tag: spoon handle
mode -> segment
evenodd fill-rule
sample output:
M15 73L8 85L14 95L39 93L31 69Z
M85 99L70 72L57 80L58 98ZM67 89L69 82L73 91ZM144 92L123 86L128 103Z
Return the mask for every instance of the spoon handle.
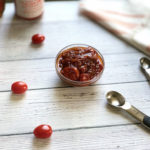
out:
M143 125L150 129L150 117L146 115L135 107L133 106L132 106L128 109L125 110L135 118L140 121Z
M143 120L146 115L135 107L131 105L132 106L128 109L125 110L131 115L138 120L143 123Z
M144 69L144 71L148 80L150 80L150 69Z
M145 115L143 120L143 124L147 127L150 128L150 117L146 115Z

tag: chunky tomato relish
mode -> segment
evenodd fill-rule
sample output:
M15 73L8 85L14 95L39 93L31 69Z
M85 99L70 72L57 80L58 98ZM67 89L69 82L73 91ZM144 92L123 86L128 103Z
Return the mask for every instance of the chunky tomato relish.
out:
M90 47L75 47L69 48L63 51L58 57L58 66L61 74L67 78L74 81L87 81L92 79L98 75L103 69L103 66L101 58L95 49L89 46Z

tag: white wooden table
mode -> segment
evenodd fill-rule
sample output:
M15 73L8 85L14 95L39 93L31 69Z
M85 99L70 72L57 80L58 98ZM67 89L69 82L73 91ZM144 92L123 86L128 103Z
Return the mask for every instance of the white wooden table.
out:
M139 65L139 59L144 55L117 38L98 25L78 13L78 2L48 2L46 6L44 15L42 19L33 21L26 21L18 19L14 17L14 8L12 4L8 4L4 15L0 22L0 150L89 150L150 150L150 132L139 124L138 122L126 114L107 105L105 95L110 90L116 90L122 93L127 99L130 102L145 113L150 115L150 87L145 77L140 70ZM54 66L55 62L55 57L59 50L65 46L73 43L83 43L91 45L99 49L104 56L106 64L106 68L102 77L96 84L86 87L71 87L61 81L56 74ZM35 127L43 123L50 124L53 128L54 132L50 139L43 140L34 138L32 132ZM25 95L12 95L10 89L12 83L19 80L25 81L28 84L29 88ZM42 33L46 36L46 40L42 46L31 46L31 36L36 33Z

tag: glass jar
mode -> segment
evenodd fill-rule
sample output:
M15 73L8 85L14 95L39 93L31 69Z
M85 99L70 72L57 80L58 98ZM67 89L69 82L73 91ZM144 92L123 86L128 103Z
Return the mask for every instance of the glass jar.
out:
M42 15L44 8L44 0L15 0L15 4L16 14L18 17L22 17L21 18L30 20L38 18Z
M87 86L94 83L95 82L100 78L103 72L105 66L104 59L101 53L96 49L91 46L83 44L73 44L69 45L65 47L58 53L56 57L55 64L56 71L61 80L62 80L67 83L73 86ZM89 48L89 47L95 50L97 55L97 59L98 59L102 67L101 71L97 74L92 79L85 81L75 81L68 78L61 73L60 63L59 64L62 55L64 51L66 51L70 49L71 47L71 49L75 48L79 48L81 47L85 48Z

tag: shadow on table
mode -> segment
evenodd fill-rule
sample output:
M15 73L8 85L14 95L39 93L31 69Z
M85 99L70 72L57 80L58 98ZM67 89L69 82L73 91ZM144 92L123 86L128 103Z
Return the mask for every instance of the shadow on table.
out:
M34 33L30 32L32 28L37 28L37 32L38 30L38 25L42 24L41 23L42 16L39 18L35 20L28 20L22 19L16 16L15 17L15 13L10 19L9 24L6 25L8 26L4 27L8 29L4 31L8 31L5 33L5 37L3 37L7 40L6 41L14 40L12 41L18 41L16 40L21 41L19 40L25 37L23 36L25 36L29 33L33 34ZM31 37L29 37L29 42L31 41ZM32 44L31 46L33 46Z
M56 89L57 87L60 88L67 88L72 87L72 86L66 83L59 78L56 72L56 76L58 77L57 80L55 83ZM54 95L55 95L55 94L54 93Z
M43 43L37 44L33 44L31 41L30 46L33 48L37 48L34 50L40 49L43 45Z
M20 100L24 99L25 95L26 94L18 94L10 93L10 100L15 101L13 102L18 102Z
M60 80L60 83L57 83L64 85L60 88L57 88L53 90L53 96L57 105L62 108L63 106L64 108L62 109L73 109L71 110L82 112L83 109L87 109L87 107L91 107L92 104L95 105L96 101L100 101L102 94L100 94L101 92L100 87L98 91L97 88L97 86L93 86L77 87L73 87L69 85L68 85Z
M50 145L52 143L50 141L52 140L50 138L46 139L39 139L34 137L32 141L32 150L40 150L44 149Z

